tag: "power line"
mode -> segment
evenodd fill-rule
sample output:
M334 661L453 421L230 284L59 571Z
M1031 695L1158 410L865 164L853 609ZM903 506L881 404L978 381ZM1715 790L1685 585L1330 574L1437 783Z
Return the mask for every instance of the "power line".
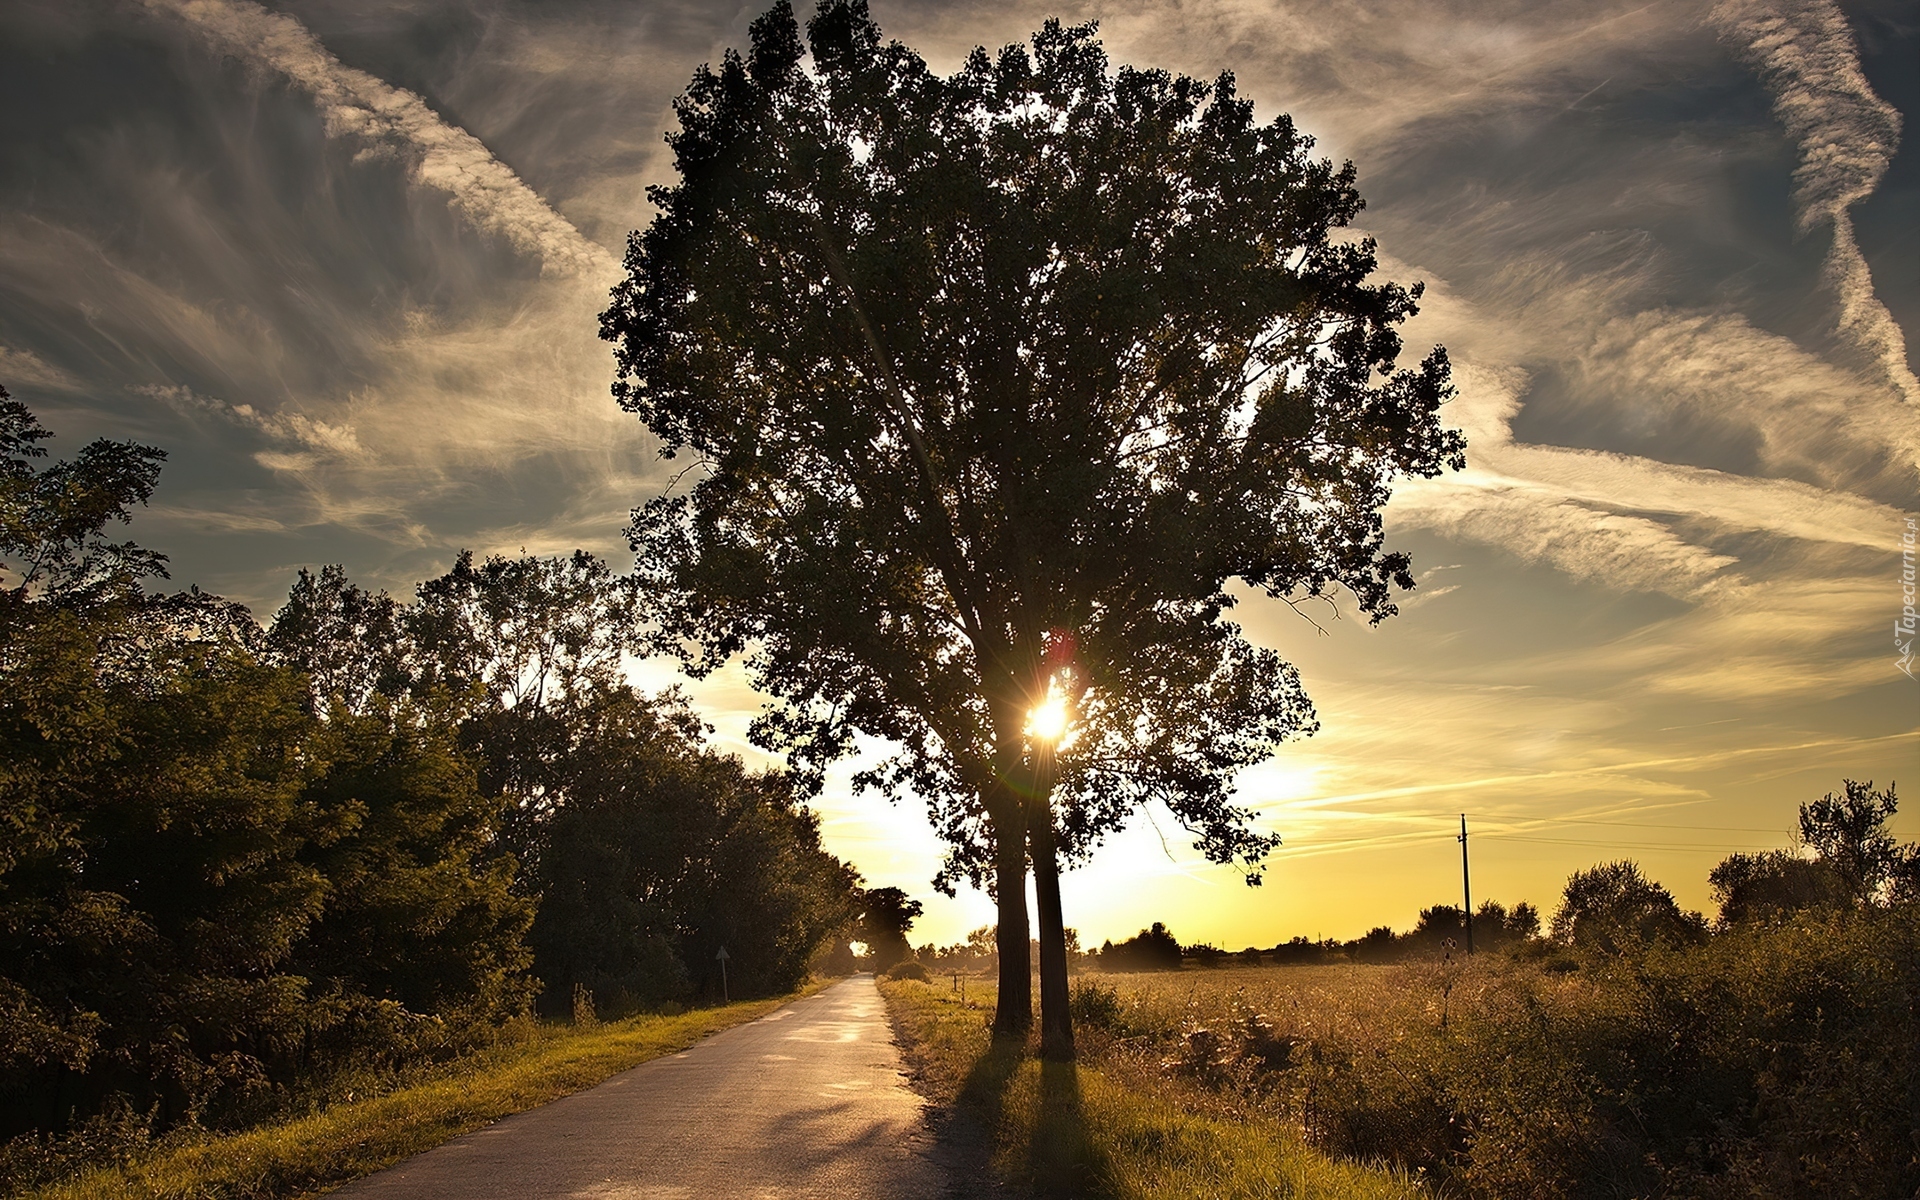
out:
M1479 836L1526 843L1601 848L1656 850L1689 850L1724 853L1731 849L1743 849L1762 850L1779 848L1771 845L1749 844L1743 847L1733 846L1723 843L1693 843L1564 839L1558 838L1490 833L1483 833Z
M1582 818L1518 818L1530 823L1585 824L1619 827L1717 832L1743 832L1777 834L1781 832L1780 827L1732 827L1608 821Z

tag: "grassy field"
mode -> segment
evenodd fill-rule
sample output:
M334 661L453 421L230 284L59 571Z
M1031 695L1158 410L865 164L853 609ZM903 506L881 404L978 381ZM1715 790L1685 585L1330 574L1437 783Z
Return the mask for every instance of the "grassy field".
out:
M1333 1161L1304 1144L1296 1126L1229 1105L1195 1106L1191 1089L1169 1076L1114 1073L1111 1039L1096 1030L1085 1061L1077 1065L1038 1062L1026 1046L993 1043L987 1028L994 1000L991 982L970 981L965 1002L944 982L925 984L904 980L881 983L920 1089L939 1106L956 1106L986 1129L994 1168L1001 1176L1047 1195L1117 1198L1272 1198L1276 1200L1414 1200L1430 1194L1405 1173Z
M327 1107L326 1111L237 1133L172 1139L115 1168L95 1168L67 1181L22 1194L22 1200L288 1200L311 1196L373 1172L474 1129L598 1083L631 1066L682 1049L714 1033L759 1017L792 998L737 1003L670 1016L643 1016L594 1025L529 1024L526 1035L463 1058L420 1080L381 1095Z
M1720 933L1707 942L1577 957L1540 945L1530 953L1386 966L1348 965L1208 969L1083 976L1073 985L1077 1035L1084 1059L1108 1084L1201 1119L1285 1131L1344 1161L1388 1161L1448 1196L1580 1200L1662 1195L1749 1200L1786 1196L1875 1198L1920 1195L1920 922L1911 907L1854 914L1806 914L1787 922Z

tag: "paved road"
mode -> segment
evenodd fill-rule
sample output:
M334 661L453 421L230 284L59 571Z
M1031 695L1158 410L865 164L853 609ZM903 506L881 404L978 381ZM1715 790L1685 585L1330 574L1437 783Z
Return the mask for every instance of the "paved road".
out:
M949 1196L945 1172L932 1161L919 1098L906 1087L882 1003L871 976L861 975L699 1043L687 1051L643 1064L588 1090L495 1123L333 1193L358 1200L642 1200L738 1197L914 1200Z

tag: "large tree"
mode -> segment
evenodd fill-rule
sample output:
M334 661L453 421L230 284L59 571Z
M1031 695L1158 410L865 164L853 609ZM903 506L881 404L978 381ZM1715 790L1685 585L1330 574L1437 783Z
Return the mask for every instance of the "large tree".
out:
M1443 351L1407 371L1393 367L1419 290L1375 281L1372 242L1333 236L1361 208L1352 170L1320 159L1286 116L1261 125L1227 73L1211 84L1155 70L1110 69L1092 28L1049 23L1025 46L975 51L948 77L881 35L862 3L830 0L801 29L784 0L752 25L750 51L699 70L677 104L676 183L651 192L659 216L633 239L602 333L617 344L617 397L692 467L631 526L649 617L696 675L744 651L753 683L774 700L753 731L812 781L862 733L899 747L860 783L923 798L952 851L938 883L983 882L999 902L1000 1033L1031 1023L1025 872L1031 862L1039 903L1044 1048L1071 1054L1058 872L1149 800L1166 804L1212 861L1240 863L1251 883L1273 844L1231 800L1234 774L1315 723L1295 670L1227 620L1233 579L1293 601L1341 587L1373 621L1393 614L1392 588L1413 586L1406 557L1384 550L1379 514L1394 476L1461 466L1462 440L1437 419L1450 385Z

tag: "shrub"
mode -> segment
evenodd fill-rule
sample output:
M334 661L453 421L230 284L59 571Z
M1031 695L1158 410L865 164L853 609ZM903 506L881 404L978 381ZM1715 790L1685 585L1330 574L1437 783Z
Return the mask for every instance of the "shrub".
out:
M1851 903L1843 878L1828 862L1804 859L1785 849L1755 853L1735 853L1724 860L1711 872L1710 881L1719 909L1720 927L1780 919L1807 908L1844 907Z
M1074 985L1070 994L1070 1010L1072 1019L1076 1027L1117 1034L1123 1032L1124 1002L1116 989L1090 980L1083 980Z
M1218 968L1224 965L1226 955L1222 950L1208 943L1198 943L1181 948L1183 957L1190 959L1202 968Z
M1806 911L1779 922L1738 926L1697 943L1645 943L1632 955L1597 956L1550 944L1449 964L1131 977L1076 1001L1075 1016L1092 1028L1103 1011L1129 1038L1104 1053L1143 1065L1168 1083L1195 1089L1197 1103L1287 1115L1323 1148L1342 1157L1388 1160L1432 1180L1443 1196L1552 1200L1661 1195L1716 1200L1778 1196L1913 1197L1920 1187L1913 1135L1920 1113L1920 1011L1920 906Z
M907 959L897 963L885 972L884 978L897 980L904 979L926 982L931 978L929 972L924 964L914 959Z

